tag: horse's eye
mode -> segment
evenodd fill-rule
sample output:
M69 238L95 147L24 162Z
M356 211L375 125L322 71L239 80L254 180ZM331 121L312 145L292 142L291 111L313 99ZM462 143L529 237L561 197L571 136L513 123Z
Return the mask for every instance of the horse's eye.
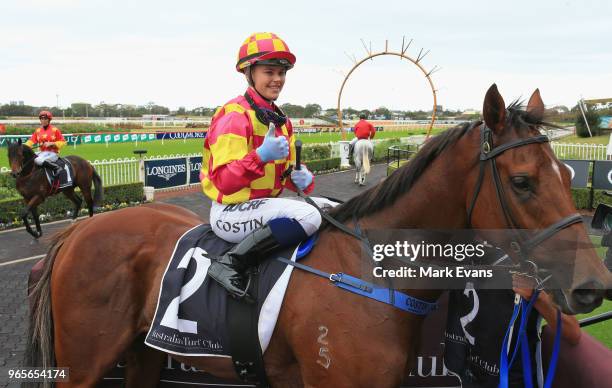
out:
M523 193L530 192L532 187L529 178L526 176L521 175L517 176L513 176L511 179L513 189L519 193Z

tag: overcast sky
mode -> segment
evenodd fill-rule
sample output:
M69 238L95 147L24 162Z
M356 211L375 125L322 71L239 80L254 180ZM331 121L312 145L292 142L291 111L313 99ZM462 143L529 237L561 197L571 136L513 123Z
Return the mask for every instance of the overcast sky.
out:
M247 83L234 67L239 46L251 32L272 31L284 39L297 57L296 67L289 72L286 84L278 102L298 104L319 103L324 108L335 107L342 80L353 64L346 54L362 59L366 54L360 39L372 44L372 52L382 51L387 38L390 51L400 51L403 36L414 41L405 54L416 58L421 48L431 51L421 62L428 71L436 65L442 69L431 76L438 93L438 104L451 109L481 108L485 90L495 82L507 102L519 97L527 98L537 86L546 105L574 105L578 98L612 98L612 1L521 0L491 1L337 1L333 0L285 1L251 1L61 0L3 0L0 9L0 104L22 99L28 105L68 105L73 102L143 104L150 101L172 108L214 107L243 92ZM377 57L356 69L344 89L341 107L370 108L381 106L403 110L430 109L434 103L429 85L417 67L396 57Z

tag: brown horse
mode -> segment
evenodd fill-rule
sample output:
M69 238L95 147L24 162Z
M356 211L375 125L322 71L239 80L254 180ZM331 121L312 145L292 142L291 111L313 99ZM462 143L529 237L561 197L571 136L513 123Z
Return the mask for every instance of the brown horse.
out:
M474 228L507 229L509 211L515 228L545 229L522 246L533 246L531 258L542 269L548 268L551 261L576 268L569 287L553 293L555 301L567 313L587 312L601 304L606 289L612 288L612 279L594 250L572 202L569 174L540 133L544 106L537 89L523 111L514 103L507 109L494 84L484 99L484 122L491 131L489 139L480 135L486 132L482 122L467 124L447 131L428 142L409 164L399 169L380 184L355 197L333 211L335 217L350 226L356 216L362 229L403 228L460 229L470 225ZM157 386L164 354L143 344L143 340L154 315L161 279L177 237L201 221L194 213L169 205L155 204L103 214L74 225L55 238L32 298L29 363L36 366L58 365L70 367L70 382L64 386L93 387L123 355L127 359L126 380L128 388ZM394 387L399 385L417 350L423 318L333 287L326 279L295 269L290 280L274 333L264 356L266 373L272 386ZM347 234L328 226L321 231L319 241L311 253L302 263L330 273L339 272L360 276L362 270L361 243ZM176 356L177 360L222 377L236 378L231 360L226 358ZM442 291L420 288L401 291L425 300L434 301ZM553 233L568 242L568 248L553 257L548 256ZM566 277L563 270L555 269L552 278ZM509 246L511 241L495 241L500 246Z
M26 206L21 215L27 231L36 239L42 236L42 232L37 207L49 196L58 193L53 191L47 180L44 169L36 167L34 161L36 155L32 149L19 141L8 145L8 156L11 169L11 175L16 178L16 189L23 196ZM70 161L74 174L74 186L70 186L60 190L74 205L74 210L72 216L73 221L77 218L83 200L75 194L74 188L79 187L87 205L90 218L94 213L93 206L101 203L103 194L102 181L92 165L83 158L76 156L69 156L65 158ZM36 226L36 233L32 230L28 221L28 214L31 214ZM92 182L96 186L92 197L91 189Z

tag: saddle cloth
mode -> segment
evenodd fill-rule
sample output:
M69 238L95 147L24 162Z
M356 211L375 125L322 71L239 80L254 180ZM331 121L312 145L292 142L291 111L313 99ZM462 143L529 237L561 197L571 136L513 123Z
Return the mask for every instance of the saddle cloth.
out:
M221 256L234 245L216 237L209 224L201 224L189 230L177 241L174 251L163 276L154 319L145 340L148 346L173 354L191 356L208 356L231 357L226 317L228 295L225 289L207 276L210 258ZM258 297L257 305L258 315L258 333L262 354L266 350L271 338L293 267L271 259L263 261L259 266ZM295 261L295 248L290 248L274 254L274 257L285 257Z
M55 190L61 189L74 186L74 171L72 166L70 162L66 159L62 158L57 158L56 164L61 167L60 173L58 175L56 179L60 182L55 184L58 185ZM49 186L53 187L54 182L52 178L52 171L46 168L44 168Z

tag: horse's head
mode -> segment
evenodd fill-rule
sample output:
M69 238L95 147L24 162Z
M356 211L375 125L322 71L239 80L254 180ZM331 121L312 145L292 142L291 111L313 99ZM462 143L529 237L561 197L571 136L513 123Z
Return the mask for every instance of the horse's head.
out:
M468 221L475 229L491 229L508 228L512 230L508 237L498 242L525 270L542 278L548 278L543 287L552 292L555 302L567 313L588 312L600 305L606 292L611 299L612 275L599 259L573 203L570 187L570 175L568 169L555 156L546 138L538 131L543 124L544 106L538 89L533 93L524 111L515 102L507 108L496 86L492 84L485 97L483 111L484 124L480 128L480 166L467 181L470 185L467 198Z
M9 143L8 148L8 155L9 163L11 170L11 175L16 178L20 175L26 165L27 164L31 163L31 162L35 156L34 152L30 148L23 144L22 143L20 138L18 141Z

